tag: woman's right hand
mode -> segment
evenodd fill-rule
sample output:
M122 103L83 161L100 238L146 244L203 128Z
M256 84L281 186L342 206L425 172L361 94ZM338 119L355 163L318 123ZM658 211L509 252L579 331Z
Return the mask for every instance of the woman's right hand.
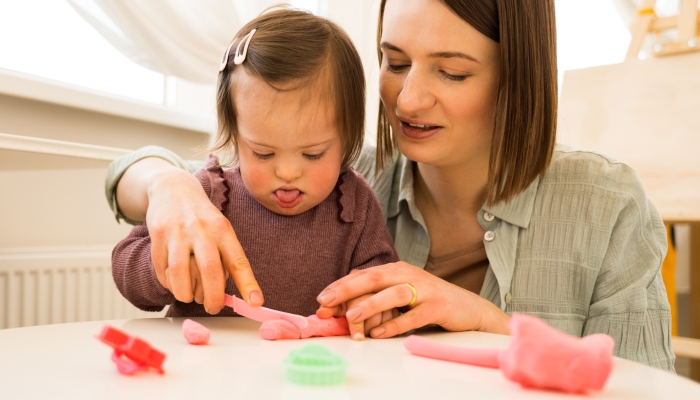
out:
M473 330L504 334L508 334L507 322L510 317L489 301L476 294L463 289L427 272L423 269L401 262L397 262L357 271L338 280L326 287L317 298L321 306L317 313L320 318L327 318L342 313L347 319L350 326L357 325L387 311L406 306L413 301L413 292L407 283L414 287L416 295L414 305L400 316L386 320L382 317L382 323L370 330L371 338L389 338L431 324L438 325L449 331L466 331ZM350 306L345 306L345 302L358 298L363 299Z
M144 213L152 244L151 257L154 269L160 283L171 291L177 300L186 303L194 301L197 285L202 285L198 296L208 314L217 314L224 306L225 283L228 272L245 300L253 306L263 305L263 296L249 263L228 219L211 203L198 180L191 174L173 166L164 160L156 158L146 158L134 164L124 173L117 187L117 201L122 212L131 219L143 219Z

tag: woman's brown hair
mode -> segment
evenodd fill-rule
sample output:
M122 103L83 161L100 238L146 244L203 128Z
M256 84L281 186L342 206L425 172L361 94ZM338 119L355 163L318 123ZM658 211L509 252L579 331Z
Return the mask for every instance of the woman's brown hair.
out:
M492 205L503 201L507 202L527 188L539 176L543 176L551 161L556 138L558 90L557 86L556 35L554 9L554 0L441 0L450 10L481 33L499 44L500 50L500 77L496 103L494 125L489 164L487 195L487 203ZM380 102L378 120L377 143L377 171L396 153L397 143L392 135L385 108ZM386 0L381 0L377 39L378 56L381 65L382 55L380 45L382 33L382 23Z
M225 151L219 157L222 165L236 164L238 139L236 111L233 96L232 76L234 69L242 67L277 90L291 90L310 84L310 90L320 90L334 105L333 110L336 126L340 134L343 147L342 169L346 169L352 165L360 154L364 137L365 99L365 84L363 67L359 56L349 37L340 27L328 20L300 10L282 6L276 6L249 22L238 31L232 44L225 68L219 73L217 88L217 106L218 130L211 151ZM252 29L257 29L249 44L244 62L237 66L234 62L235 51L238 45ZM286 86L293 84L292 88Z

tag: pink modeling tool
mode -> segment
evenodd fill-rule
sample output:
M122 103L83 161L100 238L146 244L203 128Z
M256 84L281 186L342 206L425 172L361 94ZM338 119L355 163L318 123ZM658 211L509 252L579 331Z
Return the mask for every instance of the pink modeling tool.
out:
M302 330L308 326L308 322L305 317L298 315L279 311L263 307L255 307L248 305L245 301L234 296L225 295L225 305L231 307L238 314L256 321L261 322L272 320L285 320L290 322Z
M581 338L577 338L557 330L536 317L519 314L514 314L508 324L512 337L508 349L473 349L443 344L429 339L413 335L404 340L404 346L412 353L420 356L492 368L499 368L508 379L519 383L524 387L559 390L571 393L581 393L590 389L601 390L605 384L612 370L614 341L610 336L603 334L594 334Z

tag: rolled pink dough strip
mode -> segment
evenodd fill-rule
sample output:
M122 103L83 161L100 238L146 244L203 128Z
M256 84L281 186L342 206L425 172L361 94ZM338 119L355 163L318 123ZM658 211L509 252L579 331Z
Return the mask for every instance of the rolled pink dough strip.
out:
M294 324L286 320L270 320L263 322L259 330L261 337L267 340L302 339L313 337L324 337L349 335L349 330L346 318L335 318L321 319L314 315L306 317L308 322L308 326L304 328L300 328Z
M414 335L408 337L404 342L405 347L412 353L420 356L500 369L508 379L519 383L524 387L559 390L571 393L580 393L589 390L602 390L612 370L614 341L610 336L603 334L594 334L581 338L577 338L557 330L536 317L513 313L508 325L512 337L508 349L471 349L448 345Z

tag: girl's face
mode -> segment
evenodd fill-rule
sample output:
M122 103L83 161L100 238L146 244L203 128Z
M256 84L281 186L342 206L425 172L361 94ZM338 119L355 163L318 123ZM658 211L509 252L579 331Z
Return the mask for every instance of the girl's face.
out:
M340 135L336 128L331 107L319 93L323 91L307 87L297 89L278 91L259 78L239 67L234 71L233 78L234 103L236 107L238 134L238 156L241 175L247 190L261 204L273 212L284 215L294 215L302 213L321 203L333 190L339 177L342 160L342 147Z
M388 0L385 8L381 41L382 57L380 77L380 94L401 152L413 161L436 166L447 166L480 160L488 163L492 134L499 73L499 45L465 22L438 0Z

